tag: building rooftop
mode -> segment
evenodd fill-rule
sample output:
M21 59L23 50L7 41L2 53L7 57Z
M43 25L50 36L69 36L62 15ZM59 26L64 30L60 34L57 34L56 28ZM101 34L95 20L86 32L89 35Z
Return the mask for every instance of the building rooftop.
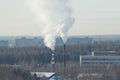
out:
M55 73L53 72L31 72L32 75L35 75L35 73L38 78L45 77L49 79L55 75Z

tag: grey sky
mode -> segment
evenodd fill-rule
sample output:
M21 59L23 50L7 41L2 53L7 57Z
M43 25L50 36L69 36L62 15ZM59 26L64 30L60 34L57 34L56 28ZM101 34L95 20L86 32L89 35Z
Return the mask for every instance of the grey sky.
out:
M74 12L73 16L75 16L76 20L75 24L74 24L73 28L70 29L69 34L70 35L88 35L105 34L120 34L120 0L71 0L71 4ZM26 0L0 0L0 36L6 36L26 35L32 35L37 36L41 35L42 28L41 30L41 28L38 24L35 17L32 13L26 5L25 7L24 1Z

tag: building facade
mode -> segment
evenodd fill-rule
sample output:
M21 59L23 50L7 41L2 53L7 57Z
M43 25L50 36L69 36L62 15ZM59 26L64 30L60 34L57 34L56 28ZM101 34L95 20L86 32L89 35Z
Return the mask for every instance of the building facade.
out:
M15 46L18 47L37 47L42 45L43 44L42 40L41 40L37 38L28 38L22 37L24 38L16 39L15 42Z
M9 41L5 40L0 40L0 47L8 47L9 45Z

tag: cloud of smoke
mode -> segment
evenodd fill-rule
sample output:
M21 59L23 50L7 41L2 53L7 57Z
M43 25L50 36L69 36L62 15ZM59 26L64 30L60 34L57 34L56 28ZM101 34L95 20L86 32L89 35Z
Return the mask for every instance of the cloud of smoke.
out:
M70 26L71 28L74 22L74 18L72 16L72 12L71 8L68 4L69 0L26 0L26 3L30 8L34 14L37 18L40 24L41 22L44 27L43 29L44 37L44 42L46 46L53 50L54 50L56 37L59 36L61 37L64 43L66 43L67 39L67 33L70 28Z

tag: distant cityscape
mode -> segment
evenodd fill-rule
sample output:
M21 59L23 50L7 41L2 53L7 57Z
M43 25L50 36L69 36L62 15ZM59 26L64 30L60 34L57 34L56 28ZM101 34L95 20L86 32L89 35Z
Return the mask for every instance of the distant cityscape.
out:
M12 40L6 39L8 40L0 40L0 47L37 47L44 46L44 39L43 38L35 37L31 38L23 37L19 37L21 38L16 38ZM71 45L76 44L86 44L87 42L87 44L92 42L93 40L93 38L83 37L84 38L75 37L72 37L68 38L67 44ZM56 45L62 45L63 43L61 39L62 38L57 38L56 41Z
M22 37L0 37L0 47L37 47L44 46L44 41L43 37L31 37L26 36ZM106 41L104 40L119 41L120 39L120 35L95 35L93 36L73 36L68 38L67 43L67 44L71 45L82 44L86 44L91 43L95 41ZM61 39L61 38L58 37L56 40L56 45L62 45L63 43Z

